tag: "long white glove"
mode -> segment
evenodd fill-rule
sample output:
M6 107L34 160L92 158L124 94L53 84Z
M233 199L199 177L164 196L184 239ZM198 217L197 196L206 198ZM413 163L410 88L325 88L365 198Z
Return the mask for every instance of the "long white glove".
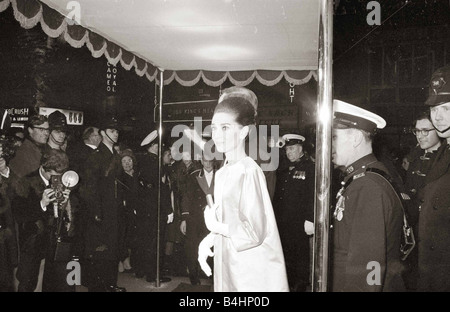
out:
M167 225L168 224L169 224L173 222L174 218L174 214L172 213L168 215Z
M207 205L204 210L204 215L205 223L208 229L209 230L213 233L219 234L225 236L229 237L229 225L218 221L216 215L216 211L219 206L215 203L213 207L211 207Z
M304 225L304 229L306 234L309 235L313 235L314 233L314 223L313 223L309 221L305 220Z
M216 234L210 233L200 242L198 249L198 261L202 270L208 277L212 275L212 272L210 267L207 262L207 258L212 256L213 258L214 254L211 249L214 245L214 241L215 235Z

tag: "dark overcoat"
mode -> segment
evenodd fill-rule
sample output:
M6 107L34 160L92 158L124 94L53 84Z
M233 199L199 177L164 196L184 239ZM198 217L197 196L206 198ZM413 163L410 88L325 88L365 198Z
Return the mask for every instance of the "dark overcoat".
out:
M419 258L419 272L418 291L450 291L450 182L450 146L446 144L439 148L434 162L426 178L425 185L423 192L423 202L420 207L419 218L419 242L418 246Z
M122 192L116 179L120 173L121 165L119 156L116 152L112 153L105 144L101 143L95 153L91 154L86 161L82 194L88 209L85 242L85 256L89 259L95 259L119 261L119 226L121 210L123 206Z
M273 200L273 205L285 259L289 282L291 288L302 287L308 283L308 277L310 262L310 255L309 236L305 233L304 226L305 221L314 222L314 197L315 175L315 165L305 154L296 162L290 163L288 167L282 169L277 174L277 179L275 192Z

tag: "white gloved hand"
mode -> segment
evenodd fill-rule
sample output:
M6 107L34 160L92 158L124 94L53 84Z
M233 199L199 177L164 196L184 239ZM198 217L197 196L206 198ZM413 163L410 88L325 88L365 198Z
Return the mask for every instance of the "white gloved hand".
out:
M204 215L205 223L208 229L209 230L213 233L221 234L221 235L225 236L229 236L229 225L227 224L222 223L218 221L216 215L216 211L219 206L215 203L213 207L211 207L207 205L204 210Z
M314 233L314 223L311 222L306 220L304 223L304 229L306 234L309 235L313 235Z
M210 233L200 242L198 249L198 261L202 270L208 277L212 275L212 272L210 267L207 262L208 257L212 257L215 255L214 254L211 249L214 245L214 241L215 235L216 234Z
M180 230L183 235L186 235L186 229L187 225L186 220L183 220L180 224Z
M168 215L167 225L168 224L169 224L173 222L174 217L174 213L172 213Z

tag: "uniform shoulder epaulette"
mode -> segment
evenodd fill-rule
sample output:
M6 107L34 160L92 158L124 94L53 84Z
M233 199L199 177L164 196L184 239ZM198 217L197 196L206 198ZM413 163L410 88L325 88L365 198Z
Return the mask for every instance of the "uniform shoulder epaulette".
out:
M193 175L197 173L201 172L202 169L198 169L194 170L194 171L189 174L192 175Z

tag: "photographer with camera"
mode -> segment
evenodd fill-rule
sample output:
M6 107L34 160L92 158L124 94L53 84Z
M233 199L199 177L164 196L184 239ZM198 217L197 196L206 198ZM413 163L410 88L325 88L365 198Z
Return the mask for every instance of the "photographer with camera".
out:
M57 246L57 239L69 236L72 219L69 197L71 188L65 188L60 181L61 175L67 170L69 162L66 154L62 151L52 149L45 152L42 156L39 169L20 179L15 189L15 195L13 201L13 208L14 217L18 225L19 235L20 258L16 276L19 282L18 292L32 292L36 289L41 261L45 257L45 262L42 291L75 291L74 287L67 284L66 279L67 274L66 267L69 257L61 262L54 258Z

